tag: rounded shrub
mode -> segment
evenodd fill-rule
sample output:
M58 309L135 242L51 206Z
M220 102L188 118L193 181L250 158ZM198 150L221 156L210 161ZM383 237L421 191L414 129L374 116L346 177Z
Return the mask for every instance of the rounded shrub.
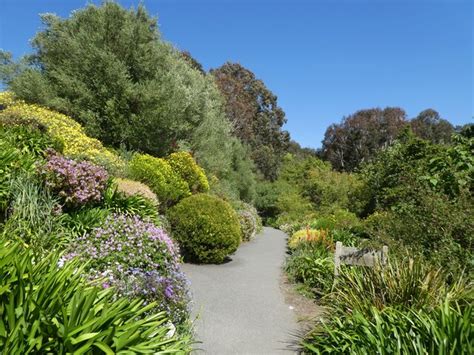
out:
M255 237L255 235L261 232L263 228L261 219L255 207L247 203L239 201L234 203L233 206L237 212L241 228L242 238L243 241L248 241Z
M187 260L204 263L220 263L224 261L227 256L236 251L241 241L241 234L239 221L236 213L228 203L217 197L206 194L198 194L184 199L179 203L168 211L168 217L172 227L174 237L180 245L183 255Z
M177 202L181 199L190 195L190 191L188 183L177 174L173 170L170 164L165 160L161 158L157 158L146 154L135 154L129 164L129 173L131 178L139 181L148 185L157 196L159 201L169 206Z
M180 152L172 153L167 159L174 172L187 182L190 189L192 193L201 192L209 192L209 184L208 180L204 171L196 162L193 158L189 152Z
M116 178L115 181L117 185L117 190L122 193L129 197L131 196L140 195L152 201L158 206L159 201L155 193L152 192L150 188L146 185L140 182L127 179L120 178Z

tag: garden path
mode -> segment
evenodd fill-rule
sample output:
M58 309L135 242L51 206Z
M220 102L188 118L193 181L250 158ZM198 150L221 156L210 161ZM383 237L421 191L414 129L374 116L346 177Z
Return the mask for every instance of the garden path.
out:
M286 302L280 286L281 269L285 256L286 245L285 234L272 228L264 228L263 232L252 241L242 244L230 262L220 265L200 265L186 264L182 266L191 281L191 290L193 294L193 314L199 316L195 324L198 341L202 342L195 346L197 352L220 355L235 354L265 354L292 353L291 346L295 341L298 328L294 312Z

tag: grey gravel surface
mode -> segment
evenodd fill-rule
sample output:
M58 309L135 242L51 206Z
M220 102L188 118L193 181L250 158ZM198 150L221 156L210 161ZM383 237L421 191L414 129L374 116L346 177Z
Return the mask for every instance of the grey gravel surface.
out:
M183 268L191 282L191 291L193 295L193 314L198 317L195 323L197 338L201 343L195 345L196 353L216 354L220 355L233 354L269 354L292 353L291 346L294 342L298 328L293 312L285 302L279 283L286 247L285 234L272 228L264 228L264 232L250 242L242 244L230 262L220 265L202 265L184 264Z

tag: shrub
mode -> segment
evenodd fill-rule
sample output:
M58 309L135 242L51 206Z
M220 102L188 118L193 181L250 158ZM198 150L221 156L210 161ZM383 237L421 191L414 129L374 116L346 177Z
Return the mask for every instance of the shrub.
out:
M337 312L344 313L357 311L363 313L368 313L374 307L380 310L389 307L401 309L408 308L418 309L423 308L431 308L437 305L447 295L455 299L465 297L465 287L462 281L448 287L445 283L446 277L441 271L423 263L419 260L405 259L398 261L391 260L386 266L377 265L372 268L352 268L343 270L339 276L333 292L326 296L327 303Z
M205 194L198 194L182 200L181 202L168 211L169 220L172 226L173 235L179 243L185 258L192 261L207 263L220 263L224 261L227 256L236 251L239 245L241 239L241 235L239 221L236 213L228 203L216 197Z
M20 151L23 155L28 154L34 157L41 158L46 155L47 151L52 148L57 151L61 152L63 148L61 143L53 139L47 135L44 129L32 126L15 125L7 126L2 126L3 121L0 125L0 140L7 143L9 145L14 147Z
M135 154L129 165L129 173L132 178L148 185L157 196L160 202L162 202L165 206L169 206L177 202L181 199L190 195L190 191L187 182L174 172L169 163L163 159L144 154Z
M108 175L104 169L87 161L78 162L56 154L55 152L51 152L47 159L47 163L41 168L41 172L44 178L46 186L62 198L66 205L72 207L78 207L90 203L98 202L102 199L102 195L107 185Z
M0 95L0 105L6 106L5 110L0 111L0 122L9 121L12 116L22 118L17 121L21 124L22 120L27 124L36 123L46 127L48 135L54 140L62 144L64 148L63 153L67 156L81 159L86 159L98 164L106 167L112 171L120 171L124 169L124 164L119 157L115 155L104 147L101 142L86 135L82 126L71 118L62 114L36 105L26 104L24 101L15 99L10 92L2 92Z
M331 239L328 231L323 229L313 229L305 228L307 229L300 230L295 233L289 238L288 245L291 249L295 249L299 244L303 242L307 243L316 242L316 241L327 246L327 248L333 248L333 243Z
M119 191L115 182L111 182L105 191L104 196L104 207L116 213L141 216L140 217L145 220L150 220L155 223L159 223L159 216L156 203L140 194L129 195L129 196Z
M121 178L117 178L113 180L116 182L118 191L128 196L140 195L148 199L157 205L159 204L158 198L151 190L148 186L140 182Z
M302 345L304 353L311 352L321 354L376 354L473 354L474 348L472 340L474 336L472 321L474 314L472 304L461 309L457 304L446 301L438 306L432 311L411 309L403 310L388 308L381 310L370 308L369 314L356 312L349 317L333 317L307 336Z
M67 234L63 227L63 221L64 217L61 214L62 210L59 201L41 187L33 178L26 175L18 175L10 183L9 188L11 195L11 201L8 211L8 217L4 227L4 234L13 239L18 239L30 246L40 253L60 247L67 241Z
M21 172L26 173L30 172L34 170L34 158L29 155L24 155L16 148L9 145L0 139L0 212L3 212L7 208L10 198L11 189L10 185L15 176Z
M180 339L176 336L169 336L170 326L167 325L168 320L164 312L152 313L155 303L145 305L142 300L117 298L113 289L100 290L85 283L81 276L84 266L74 261L58 269L59 255L51 254L40 260L35 258L31 249L22 247L18 244L2 241L0 249L0 290L8 290L0 293L0 324L2 325L0 333L0 348L5 354L50 353L58 354L71 353L109 353L184 352L189 351L189 339L185 337Z
M90 233L94 228L98 227L103 224L105 220L110 213L109 209L97 207L94 208L86 207L81 208L81 209L64 214L64 225L71 235L76 237L85 235L86 233Z
M292 252L288 258L285 265L285 270L292 282L301 283L306 291L313 295L320 295L325 293L330 290L333 283L334 268L333 257L329 246L321 239L310 242L300 243Z
M256 234L261 232L263 228L261 219L256 210L251 204L240 202L234 202L233 205L234 208L237 212L241 228L242 240L247 241L251 240Z
M112 214L105 219L104 223L87 234L78 238L70 244L69 252L63 259L68 260L76 256L85 261L89 261L87 269L91 279L96 280L105 288L114 286L119 296L126 296L132 299L140 296L148 302L157 301L157 310L166 310L169 316L177 323L184 321L187 316L187 305L188 299L186 278L180 271L178 262L180 257L177 249L165 231L148 222L143 221L137 216L131 216Z
M186 181L192 193L203 192L209 192L209 184L207 178L203 169L197 164L189 152L177 152L177 153L173 153L166 159L175 173L179 176L185 181Z

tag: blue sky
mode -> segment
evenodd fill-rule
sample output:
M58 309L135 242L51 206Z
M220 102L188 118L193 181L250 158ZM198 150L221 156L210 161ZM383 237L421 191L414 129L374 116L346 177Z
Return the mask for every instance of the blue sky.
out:
M319 147L328 125L359 109L374 107L399 106L405 109L411 118L427 107L437 109L443 117L455 124L473 123L473 4L468 0L254 0L144 0L145 7L157 17L164 38L179 48L187 50L208 69L219 66L227 61L239 62L254 72L278 96L280 106L286 111L288 122L286 126L293 138L304 146ZM29 41L40 28L39 13L50 12L66 17L73 10L95 1L75 0L0 0L0 48L13 52L16 58L30 51ZM140 1L117 1L127 7Z

